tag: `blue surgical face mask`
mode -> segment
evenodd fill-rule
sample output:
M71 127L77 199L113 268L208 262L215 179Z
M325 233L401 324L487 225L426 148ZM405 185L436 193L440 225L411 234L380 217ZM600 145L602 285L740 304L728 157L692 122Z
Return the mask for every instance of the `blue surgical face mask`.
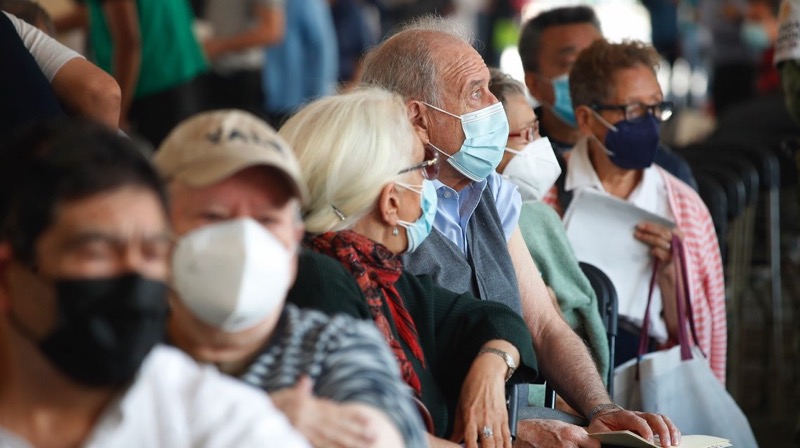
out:
M421 203L422 215L413 223L408 221L398 220L398 224L406 229L407 235L408 245L405 252L410 253L414 251L418 248L431 232L436 214L438 197L432 181L424 180L422 186L414 186L399 182L397 184L416 193L421 195Z
M609 156L612 163L621 169L644 169L652 165L658 147L660 136L659 122L652 114L648 113L634 121L622 120L612 125L596 112L592 111L601 123L609 129L604 142L600 143L599 139L595 138L601 145Z
M485 108L459 116L426 103L426 105L436 110L461 120L465 136L465 140L458 152L451 156L431 144L438 151L447 157L450 164L463 175L473 181L482 181L494 171L502 159L508 137L509 127L507 119L502 103L499 102Z
M576 128L577 124L569 89L569 78L567 73L563 75L550 80L552 85L555 97L555 104L551 105L547 105L560 120L571 127Z
M757 52L761 52L769 48L771 44L766 29L761 24L753 22L744 22L740 32L742 41L751 49Z

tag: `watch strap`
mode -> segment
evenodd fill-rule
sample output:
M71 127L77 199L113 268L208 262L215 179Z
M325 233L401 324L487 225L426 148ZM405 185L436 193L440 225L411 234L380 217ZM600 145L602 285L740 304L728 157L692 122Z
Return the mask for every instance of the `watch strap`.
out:
M517 367L511 355L504 351L491 347L484 347L479 350L478 354L491 353L499 356L503 359L506 364L508 368L505 378L505 382L510 379Z

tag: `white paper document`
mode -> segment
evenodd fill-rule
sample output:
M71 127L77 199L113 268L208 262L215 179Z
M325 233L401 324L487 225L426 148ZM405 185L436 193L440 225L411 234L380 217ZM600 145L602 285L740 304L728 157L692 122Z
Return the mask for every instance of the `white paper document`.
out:
M676 227L673 222L608 194L591 189L577 190L564 218L568 238L573 246L578 260L591 264L599 268L610 278L616 289L619 303L619 314L627 317L640 326L645 312L647 298L646 293L652 271L653 262L649 246L634 238L635 227L646 220L670 228ZM661 309L660 300L653 307L656 317Z

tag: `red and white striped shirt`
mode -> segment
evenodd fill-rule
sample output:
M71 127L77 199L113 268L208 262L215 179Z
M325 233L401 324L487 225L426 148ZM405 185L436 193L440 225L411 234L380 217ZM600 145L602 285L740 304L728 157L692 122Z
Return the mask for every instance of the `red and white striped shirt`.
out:
M719 245L710 213L700 197L693 189L661 168L656 166L666 185L669 204L677 226L683 233L683 241L686 252L688 272L694 321L700 348L709 360L712 372L725 385L725 379L727 348L727 324L723 268ZM554 186L542 200L550 205L562 216L564 212L558 200L558 189Z

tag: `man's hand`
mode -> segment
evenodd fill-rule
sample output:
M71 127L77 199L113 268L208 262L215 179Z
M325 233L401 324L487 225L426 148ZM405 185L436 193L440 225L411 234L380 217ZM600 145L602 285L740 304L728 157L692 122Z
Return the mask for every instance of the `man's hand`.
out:
M313 384L310 378L303 376L294 387L283 389L270 395L273 404L287 416L292 425L302 433L314 447L321 448L334 447L370 447L376 439L376 436L369 424L369 417L359 409L327 400L314 397L312 393L313 389Z
M490 353L484 353L476 357L463 383L459 400L456 410L456 416L451 441L458 442L463 440L467 448L477 448L480 440L480 448L511 447L511 440L505 396L505 375L507 367L500 357Z
M661 445L665 447L681 445L681 433L668 417L664 415L617 409L613 409L596 415L588 427L589 433L628 430L634 432L652 442L654 433L659 436Z
M513 446L517 448L549 447L570 448L600 448L601 445L599 441L590 437L585 429L579 426L569 424L564 422L553 420L520 420L517 427L518 434Z

